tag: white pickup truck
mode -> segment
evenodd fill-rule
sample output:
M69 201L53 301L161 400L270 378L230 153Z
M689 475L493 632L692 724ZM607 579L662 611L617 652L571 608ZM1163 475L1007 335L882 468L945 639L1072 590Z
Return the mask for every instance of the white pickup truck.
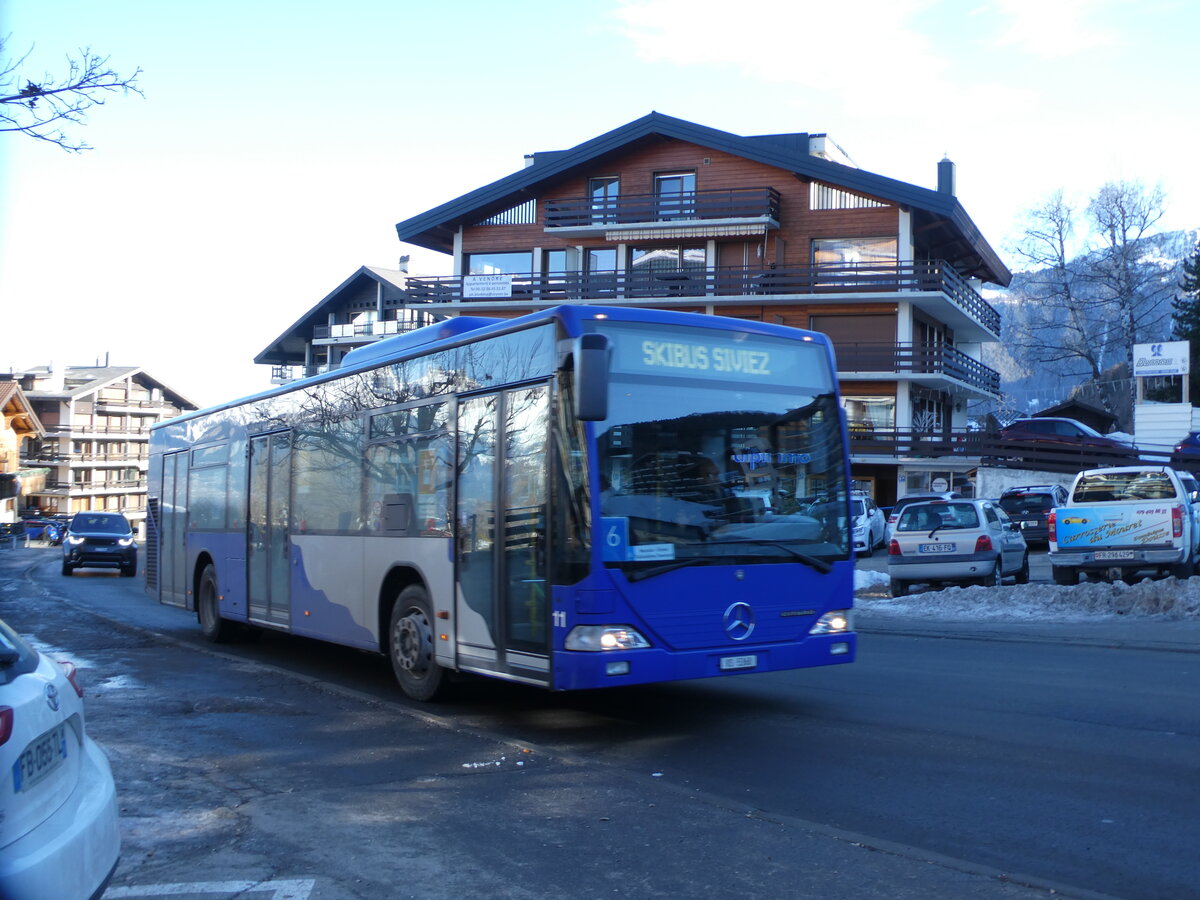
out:
M1052 510L1049 517L1049 555L1054 583L1065 585L1077 583L1080 572L1128 581L1139 570L1157 570L1183 579L1200 572L1200 486L1192 475L1163 466L1132 466L1085 470L1075 477L1068 504Z

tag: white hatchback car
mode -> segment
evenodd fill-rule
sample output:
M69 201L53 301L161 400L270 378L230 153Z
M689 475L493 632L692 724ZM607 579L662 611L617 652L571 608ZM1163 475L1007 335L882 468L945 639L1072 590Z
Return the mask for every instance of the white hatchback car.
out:
M852 492L850 499L854 549L863 556L869 557L875 549L885 543L886 529L886 518L882 511L868 494L859 492Z
M889 544L888 568L892 596L903 596L911 584L966 583L999 585L1003 577L1013 575L1018 584L1029 583L1028 551L1024 537L999 505L989 500L963 498L912 503L901 512Z
M102 750L86 735L82 695L72 664L52 661L22 640L10 627L0 620L0 896L6 900L88 900L102 894L118 863L120 847L116 794L110 766Z

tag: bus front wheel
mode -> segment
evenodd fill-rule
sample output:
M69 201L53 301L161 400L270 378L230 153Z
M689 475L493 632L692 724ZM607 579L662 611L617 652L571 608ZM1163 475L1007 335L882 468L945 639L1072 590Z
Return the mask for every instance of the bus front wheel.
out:
M388 652L395 676L403 692L412 699L419 701L432 700L441 692L447 679L445 670L436 662L434 651L434 630L429 601L425 589L419 585L410 585L402 590L392 608L389 633Z
M206 640L215 643L227 642L231 637L233 632L233 624L219 615L219 595L215 567L209 563L201 573L197 598L197 612L202 634Z

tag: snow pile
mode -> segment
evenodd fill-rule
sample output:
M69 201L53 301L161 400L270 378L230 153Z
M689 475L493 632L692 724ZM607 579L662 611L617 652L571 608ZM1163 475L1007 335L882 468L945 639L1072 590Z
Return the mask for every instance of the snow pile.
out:
M1166 620L1200 619L1200 576L1181 581L1174 578L1146 579L1135 584L1095 582L1084 582L1071 586L1034 584L993 587L950 587L894 598L889 597L888 578L883 572L857 571L855 580L857 609L871 614L927 617L950 621L1004 621L1036 619L1061 622L1123 616L1154 616Z

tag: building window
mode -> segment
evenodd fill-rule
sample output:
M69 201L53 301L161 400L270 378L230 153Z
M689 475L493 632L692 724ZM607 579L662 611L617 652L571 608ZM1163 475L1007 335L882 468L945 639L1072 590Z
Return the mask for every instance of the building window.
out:
M528 252L502 252L498 253L472 253L467 255L466 274L473 275L521 274L528 274L532 272L532 254Z
M584 280L588 297L616 296L617 291L617 248L588 248L584 254Z
M694 197L696 189L696 177L694 172L677 172L656 175L654 179L654 191L657 202L659 220L694 217Z
M611 273L617 270L617 257L615 248L588 248L585 254L585 270L588 274Z
M629 247L629 273L631 277L653 278L657 276L669 276L683 274L687 272L703 272L707 257L703 246L693 246L678 245L671 247Z
M897 261L897 239L893 237L877 237L873 238L840 238L814 239L812 243L812 256L814 264L836 266L861 265L894 265Z
M619 178L615 176L603 176L589 179L589 193L592 205L592 222L597 223L613 222L617 221L617 206L619 195Z
M885 396L843 395L842 404L846 414L848 429L852 437L879 431L894 431L896 402L894 396Z

